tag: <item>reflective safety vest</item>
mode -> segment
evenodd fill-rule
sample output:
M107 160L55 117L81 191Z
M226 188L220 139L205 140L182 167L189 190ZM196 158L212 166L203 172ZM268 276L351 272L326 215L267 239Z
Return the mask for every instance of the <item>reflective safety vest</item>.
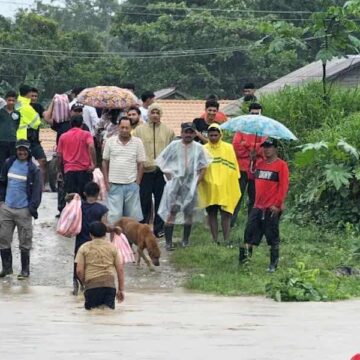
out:
M30 104L30 99L18 95L17 101L17 105L16 103L15 109L21 113L20 123L17 132L17 139L27 139L27 132L28 128L31 128L37 130L41 124L40 116L39 115Z

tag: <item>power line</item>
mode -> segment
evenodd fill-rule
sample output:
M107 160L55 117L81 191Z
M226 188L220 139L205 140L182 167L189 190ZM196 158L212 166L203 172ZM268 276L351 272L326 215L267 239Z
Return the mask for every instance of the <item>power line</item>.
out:
M28 51L23 51L28 49L6 49L0 48L0 53L8 55L26 56L39 57L44 57L59 58L59 56L66 57L81 59L95 59L112 57L117 56L121 56L125 58L134 59L149 59L176 58L192 56L198 56L211 55L234 52L244 50L248 50L248 48L242 47L235 47L231 48L209 49L203 49L207 51L189 51L169 53L164 53L160 52L154 53L145 53L136 55L133 53L105 53L107 52L99 53L92 53L81 55L77 52L73 53L69 52L59 53L49 52L51 53L43 53Z
M253 20L255 19L258 20L260 19L266 21L312 21L312 19L308 18L288 18L268 19L263 17L259 18L253 18L237 16L227 16L221 15L216 18L231 20L238 20L242 19ZM164 16L169 16L173 18L184 18L189 17L189 14L181 14L183 15L178 14L158 13L139 12L135 12L121 11L121 14L125 15L144 16L152 16L154 17L159 16L157 17Z
M12 52L22 52L25 54L32 54L42 56L50 56L69 55L76 57L81 57L90 55L99 56L122 56L126 57L137 56L147 57L152 56L173 56L196 55L218 53L225 52L229 52L248 49L243 47L237 46L232 47L214 48L193 49L160 51L144 52L101 52L79 51L64 50L48 49L38 49L20 48L0 47L1 52L7 51Z
M162 6L160 7L150 7L150 9L155 10L160 10L185 11L213 12L234 13L234 12L241 13L255 13L278 14L306 14L321 13L325 12L316 12L297 10L299 11L287 10L267 10L245 9L232 9L210 8L203 8L197 7L192 8L186 7L182 8L176 7L170 7ZM149 9L149 6L143 5L137 5L121 4L120 7L129 8L134 8Z
M49 57L70 56L74 58L90 58L114 56L121 56L129 58L134 57L138 58L167 57L177 57L201 55L208 55L227 52L232 52L244 50L248 50L252 47L251 45L247 47L241 46L214 48L185 49L169 50L165 51L133 52L105 52L83 51L79 51L51 49L37 49L23 48L1 47L0 48L1 53L8 54L27 55L43 57ZM325 37L325 35L321 36L314 36L305 38L299 40L306 41L321 39Z

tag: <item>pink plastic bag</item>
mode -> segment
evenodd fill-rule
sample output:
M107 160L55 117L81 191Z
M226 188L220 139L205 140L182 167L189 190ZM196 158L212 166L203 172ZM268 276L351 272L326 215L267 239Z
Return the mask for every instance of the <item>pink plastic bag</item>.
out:
M69 120L70 116L69 103L68 96L65 94L55 94L53 100L53 108L52 117L54 122L57 123L61 123L65 121Z
M129 244L128 240L124 234L119 235L115 234L114 236L113 243L119 252L121 256L122 262L123 263L135 262L135 258L132 249Z
M104 177L100 169L98 168L96 168L93 172L93 181L99 185L100 189L99 200L101 201L105 201L107 196L107 194Z
M76 236L80 233L82 225L81 197L76 193L74 197L69 203L67 203L65 207L61 213L57 226L57 233L63 236L68 237Z

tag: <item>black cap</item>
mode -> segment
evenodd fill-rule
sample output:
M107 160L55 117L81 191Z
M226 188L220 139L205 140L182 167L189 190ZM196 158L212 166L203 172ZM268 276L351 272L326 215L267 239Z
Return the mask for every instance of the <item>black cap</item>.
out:
M270 147L274 146L273 147L277 148L278 144L278 143L277 139L269 138L267 138L261 145L261 147Z
M181 124L181 130L184 131L191 130L195 132L196 130L196 129L195 125L191 122L186 122Z
M30 142L28 142L28 141L24 139L21 139L17 141L15 147L17 149L21 147L23 147L27 149L28 150L30 150Z
M80 103L76 103L72 105L71 108L72 111L80 109L82 110L84 107L84 105Z

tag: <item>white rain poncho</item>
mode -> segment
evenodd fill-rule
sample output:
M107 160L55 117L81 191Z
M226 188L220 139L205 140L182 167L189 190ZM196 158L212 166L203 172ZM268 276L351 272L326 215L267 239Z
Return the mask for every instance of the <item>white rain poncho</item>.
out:
M197 203L197 183L200 171L208 166L211 162L211 158L202 145L193 141L189 144L185 144L180 140L176 140L169 144L160 154L156 160L157 164L163 173L169 174L171 179L166 183L158 212L159 216L167 223L178 224L191 224L194 220L194 214Z

